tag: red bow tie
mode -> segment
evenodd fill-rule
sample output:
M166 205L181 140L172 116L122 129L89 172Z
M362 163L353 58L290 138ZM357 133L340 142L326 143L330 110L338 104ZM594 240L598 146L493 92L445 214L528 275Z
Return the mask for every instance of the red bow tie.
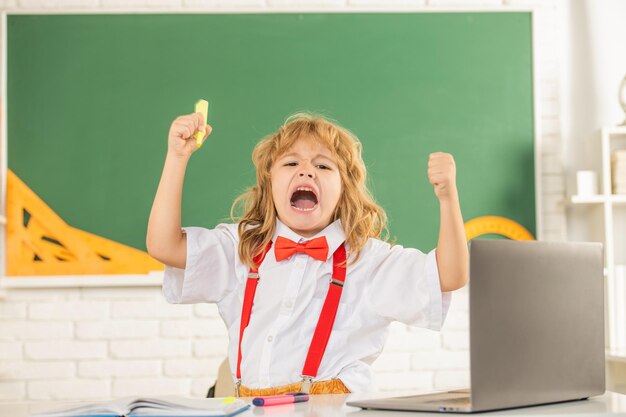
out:
M322 261L326 261L328 256L328 244L326 239L324 236L310 240L302 244L298 243L286 238L280 236L276 238L275 247L275 256L277 261L281 261L290 257L297 252L303 252L315 259Z

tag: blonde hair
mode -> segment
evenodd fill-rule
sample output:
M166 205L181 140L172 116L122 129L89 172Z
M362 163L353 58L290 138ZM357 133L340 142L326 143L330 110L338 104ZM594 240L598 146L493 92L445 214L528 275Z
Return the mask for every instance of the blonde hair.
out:
M342 192L333 216L333 221L340 219L345 233L350 255L354 255L352 263L357 261L369 237L379 238L384 231L383 241L387 239L388 235L386 213L375 201L366 185L366 168L361 155L362 147L360 141L348 130L321 116L308 113L298 113L289 117L277 132L265 137L255 147L252 154L252 159L255 166L257 183L235 199L231 209L231 218L235 221L239 221L238 231L240 239L238 251L242 263L253 267L255 257L264 250L274 234L277 215L272 196L270 171L276 160L292 147L297 140L304 137L311 138L326 146L332 153L338 166L342 185ZM243 215L237 219L233 214L239 205L243 206Z

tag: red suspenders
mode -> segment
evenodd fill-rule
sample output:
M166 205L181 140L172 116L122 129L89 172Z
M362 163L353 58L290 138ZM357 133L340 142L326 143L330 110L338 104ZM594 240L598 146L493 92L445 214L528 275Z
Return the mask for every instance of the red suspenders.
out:
M308 393L313 379L316 376L330 336L335 319L346 276L346 254L345 247L342 243L337 249L333 255L333 272L328 290L308 352L302 374L303 381L301 391Z
M302 373L302 384L301 391L308 393L312 380L316 376L330 336L338 307L346 275L346 252L345 247L342 243L333 254L333 271L327 295L320 314L316 328L313 335ZM259 278L258 268L250 268L246 285L243 303L241 320L236 373L236 380L237 396L239 396L239 388L241 384L241 345L244 332L249 323L255 293ZM253 260L256 265L260 265L271 246L271 241L262 253Z
M262 262L265 256L271 247L272 242L270 241L263 252L256 256L253 261L257 267L251 267L249 271L245 289L240 327L240 331L238 345L238 355L236 372L237 384L237 396L239 396L239 389L241 378L241 373L240 368L242 355L241 348L242 340L245 328L248 326L250 319L253 302L259 278L258 271L258 267Z

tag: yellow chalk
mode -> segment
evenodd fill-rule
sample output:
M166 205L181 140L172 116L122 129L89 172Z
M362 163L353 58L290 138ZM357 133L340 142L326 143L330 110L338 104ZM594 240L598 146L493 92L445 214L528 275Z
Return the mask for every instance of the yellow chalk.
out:
M208 110L209 102L203 99L196 102L194 111L202 113L204 120L205 130L206 126L208 117ZM205 132L201 131L197 131L193 134L196 140L197 147L199 148L201 147L203 138L204 138Z
M233 397L227 397L223 399L222 404L229 404L237 401L237 398Z

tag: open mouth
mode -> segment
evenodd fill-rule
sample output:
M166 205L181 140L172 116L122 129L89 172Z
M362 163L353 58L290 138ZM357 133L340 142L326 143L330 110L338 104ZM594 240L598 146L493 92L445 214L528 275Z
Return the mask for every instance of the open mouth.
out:
M314 210L317 206L318 200L317 196L311 188L307 187L298 187L291 197L290 202L292 207L300 211L310 211Z

